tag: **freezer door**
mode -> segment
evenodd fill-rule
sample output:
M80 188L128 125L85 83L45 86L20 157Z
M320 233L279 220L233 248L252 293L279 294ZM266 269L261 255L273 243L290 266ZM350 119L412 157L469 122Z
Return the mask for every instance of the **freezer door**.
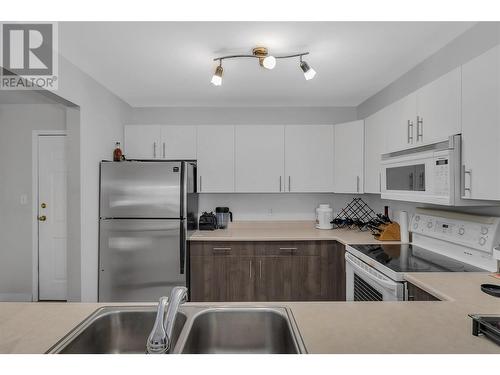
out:
M181 218L181 162L130 162L101 162L100 213L100 218Z
M181 246L181 239L184 240L184 223L179 220L152 220L112 219L114 220L100 220L99 279L99 302L112 302L127 301L132 302L157 301L162 296L168 296L173 286L186 286L184 246Z

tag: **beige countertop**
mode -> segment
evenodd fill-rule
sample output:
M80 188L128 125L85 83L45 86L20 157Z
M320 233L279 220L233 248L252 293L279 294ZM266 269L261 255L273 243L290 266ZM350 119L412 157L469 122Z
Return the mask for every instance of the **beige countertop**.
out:
M323 230L315 229L313 221L275 221L269 222L259 221L251 222L253 221L243 222L230 223L229 229L209 231L196 231L189 236L189 241L267 241L312 240L335 240L345 244L361 244L382 243L373 237L369 231L350 230L346 229Z
M500 283L485 273L415 273L407 275L410 282L446 300L437 302L326 302L209 304L214 305L290 306L309 353L500 353L500 347L483 337L474 337L471 333L472 322L467 313L500 314L500 299L482 293L479 287L481 283ZM110 304L84 303L0 303L0 353L43 353L97 308Z

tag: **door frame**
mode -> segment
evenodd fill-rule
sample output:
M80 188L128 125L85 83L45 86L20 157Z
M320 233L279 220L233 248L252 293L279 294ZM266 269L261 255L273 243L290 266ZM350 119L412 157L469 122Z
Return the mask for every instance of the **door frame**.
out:
M38 164L39 160L38 155L38 141L40 136L67 136L66 130L33 130L32 133L32 301L36 302L39 301L39 250L38 246L39 242L38 223L38 180L39 176L38 169Z

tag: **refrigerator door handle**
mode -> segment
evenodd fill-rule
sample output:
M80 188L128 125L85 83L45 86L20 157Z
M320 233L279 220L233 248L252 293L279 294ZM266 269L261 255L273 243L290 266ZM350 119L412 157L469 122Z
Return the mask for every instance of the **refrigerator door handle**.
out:
M181 223L180 230L180 274L185 274L186 256L186 222L184 219Z

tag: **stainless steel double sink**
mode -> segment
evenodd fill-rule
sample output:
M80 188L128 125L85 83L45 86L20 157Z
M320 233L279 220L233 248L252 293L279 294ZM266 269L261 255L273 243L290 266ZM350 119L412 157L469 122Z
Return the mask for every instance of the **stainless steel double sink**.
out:
M171 354L217 354L238 353L261 354L298 354L307 352L290 309L282 307L212 307L184 305L179 310L173 333ZM146 341L154 323L156 312L155 306L111 306L98 309L50 349L47 353L76 354L118 354L145 353Z

